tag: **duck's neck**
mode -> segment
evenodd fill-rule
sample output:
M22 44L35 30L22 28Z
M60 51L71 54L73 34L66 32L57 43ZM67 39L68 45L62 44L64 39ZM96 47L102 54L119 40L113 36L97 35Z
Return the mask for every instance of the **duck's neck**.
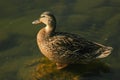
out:
M51 22L47 24L46 25L45 29L46 35L50 36L55 32L56 24L52 22Z
M56 25L57 24L54 24L50 23L52 24L47 24L46 27L45 27L39 31L38 36L37 34L37 38L38 42L42 42L53 36L55 31Z

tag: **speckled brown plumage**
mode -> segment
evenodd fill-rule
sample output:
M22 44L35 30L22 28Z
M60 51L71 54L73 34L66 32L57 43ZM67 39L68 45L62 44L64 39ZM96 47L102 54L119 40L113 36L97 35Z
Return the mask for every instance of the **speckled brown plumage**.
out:
M46 26L39 31L37 37L37 42L40 49L43 54L52 61L55 62L59 69L66 67L68 64L81 63L85 64L91 61L99 58L103 58L107 56L111 53L112 47L107 47L103 45L99 44L98 43L89 41L83 38L76 34L67 33L63 32L55 32L56 25L56 21L55 18L52 13L48 12L44 12L43 14L42 12L40 19L33 22L33 24L44 23Z

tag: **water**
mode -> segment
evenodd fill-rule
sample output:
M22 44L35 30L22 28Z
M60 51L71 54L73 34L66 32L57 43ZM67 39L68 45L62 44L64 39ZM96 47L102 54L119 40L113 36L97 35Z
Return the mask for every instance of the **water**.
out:
M120 73L120 62L119 64L120 57L119 53L120 49L119 41L120 41L119 31L120 21L120 1L118 0L73 0L75 1L69 0L60 0L62 1L49 0L49 2L46 0L40 0L42 1L36 0L14 0L8 1L10 0L3 0L5 1L0 1L0 34L0 80L50 80L48 79L55 80L115 80L119 80L120 79L119 75ZM53 12L54 13L56 17L58 22L57 25L57 31L63 31L80 34L82 36L90 40L98 42L107 45L112 46L114 49L111 55L110 56L95 63L93 63L86 65L72 65L67 68L68 69L62 70L56 70L55 64L50 62L50 61L45 59L43 55L41 54L40 53L36 44L36 35L42 25L32 25L31 22L39 17L40 13L44 11L48 11L48 10Z

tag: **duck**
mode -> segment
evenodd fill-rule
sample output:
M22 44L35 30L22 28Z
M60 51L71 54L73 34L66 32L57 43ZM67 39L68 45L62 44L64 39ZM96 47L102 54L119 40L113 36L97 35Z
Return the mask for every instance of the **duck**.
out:
M50 60L50 61L55 63L57 68L58 69L62 69L66 67L71 64L87 64L95 60L107 57L111 52L113 48L109 46L106 46L102 44L100 44L96 42L88 40L82 37L78 34L76 34L65 32L57 32L56 29L56 19L53 13L49 11L44 11L40 16L40 18L32 22L32 24L44 24L44 27L41 29L39 31L37 35L37 44L42 54Z

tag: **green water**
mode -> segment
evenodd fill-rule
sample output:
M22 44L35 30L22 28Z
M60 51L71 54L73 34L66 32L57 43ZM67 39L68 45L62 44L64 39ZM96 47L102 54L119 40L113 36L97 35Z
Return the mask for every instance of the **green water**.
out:
M53 0L20 0L3 0L5 1L0 1L0 80L50 80L48 79L55 80L119 80L120 78L120 53L119 55L120 49L120 44L119 46L120 40L120 0L67 0L63 0L59 1ZM39 50L36 44L36 35L39 30L41 25L33 25L31 24L33 20L38 19L39 15L44 11L52 11L55 15L57 19L58 23L57 24L57 31L63 31L80 34L82 36L90 40L98 42L102 44L108 45L113 47L114 49L111 55L108 57L104 59L99 63L94 64L90 65L77 65L71 66L64 70L60 71L55 70L55 67L49 69L51 70L43 76L38 78L38 77L33 79L33 74L36 74L36 70L37 65L41 64L44 57L39 51ZM50 60L46 61L43 60L43 64L45 62L45 68L48 64L52 64L53 63L46 63Z

